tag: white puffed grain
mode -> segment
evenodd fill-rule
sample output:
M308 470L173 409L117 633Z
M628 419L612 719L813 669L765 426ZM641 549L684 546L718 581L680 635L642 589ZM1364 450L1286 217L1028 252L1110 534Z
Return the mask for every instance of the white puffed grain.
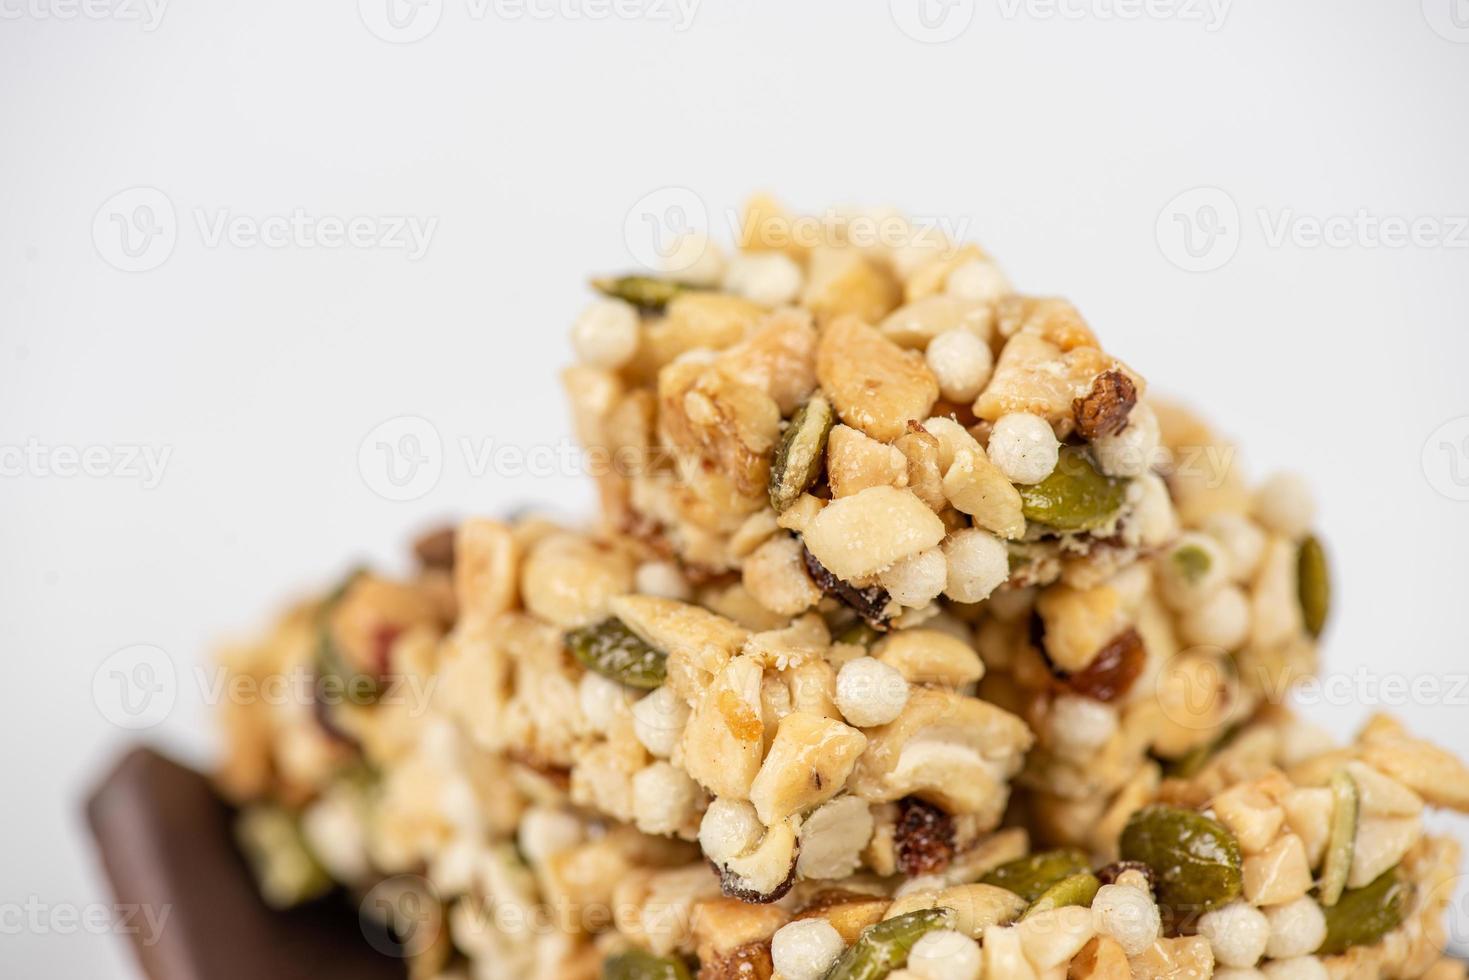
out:
M1059 459L1059 443L1050 425L1045 419L1030 413L1018 412L1001 416L993 425L987 448L990 461L1014 484L1038 484L1053 472Z
M941 333L929 343L925 356L929 368L938 382L944 398L957 403L972 402L988 382L993 368L993 357L989 346L970 330L959 328Z
M820 980L846 948L840 933L824 918L816 917L789 923L776 931L772 939L771 952L774 968L786 980Z
M597 300L585 309L575 322L572 332L572 343L581 363L605 369L615 369L627 363L635 353L638 345L640 329L640 318L637 310L630 304L622 300L609 297Z
M909 695L909 684L901 673L893 667L871 657L859 657L844 664L838 673L835 698L837 706L849 724L859 728L872 727L886 724L898 717L907 703Z

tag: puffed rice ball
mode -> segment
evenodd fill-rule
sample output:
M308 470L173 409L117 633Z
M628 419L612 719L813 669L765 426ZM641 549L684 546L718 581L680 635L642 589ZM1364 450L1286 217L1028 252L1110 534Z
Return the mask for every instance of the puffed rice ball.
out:
M947 583L947 563L941 548L932 548L899 560L879 575L880 583L899 604L912 608L922 608L942 593Z
M1151 896L1133 885L1119 883L1101 886L1093 901L1092 908L1094 923L1098 933L1109 936L1118 942L1129 957L1140 955L1161 936L1161 918L1159 910Z
M1230 651L1242 646L1249 633L1250 623L1250 603L1243 590L1230 584L1199 604L1185 611L1179 622L1180 631L1186 643L1217 646Z
M916 942L910 951L906 970L922 980L979 980L982 968L982 954L978 943L959 932L945 929L927 933Z
M940 334L929 343L925 356L927 365L939 384L943 397L953 402L966 403L974 400L988 382L993 366L993 357L989 346L971 331L959 327Z
M517 832L517 838L520 850L532 864L539 865L548 858L581 843L585 837L583 823L573 815L555 807L535 806L523 812Z
M655 757L664 758L671 756L681 736L691 714L691 706L675 692L672 686L666 684L643 697L632 706L634 733L640 743Z
M1052 702L1048 722L1048 730L1054 750L1061 756L1076 759L1087 759L1107 743L1118 730L1119 720L1117 711L1111 706L1090 698L1063 694Z
M629 700L628 689L622 685L597 673L588 670L578 682L578 703L582 713L591 729L598 733L606 733L617 718L629 710Z
M634 581L636 594L686 601L691 597L692 591L687 581L675 563L664 561L654 561L640 564L635 571Z
M576 320L572 332L573 346L581 362L599 368L614 369L625 365L635 354L639 342L640 320L638 312L632 305L620 299L604 298L593 302Z
M1202 915L1198 922L1198 933L1209 941L1218 962L1231 967L1253 967L1263 955L1272 929L1264 913L1245 902L1234 902Z
M1314 956L1303 956L1294 958L1268 961L1261 968L1268 980L1329 980L1330 975L1321 960Z
M1243 515L1229 512L1221 512L1208 516L1203 523L1204 530L1221 544L1229 558L1231 579L1238 582L1246 582L1252 579L1258 568L1266 546L1266 536L1259 526Z
M1041 417L1028 413L1010 413L999 418L993 425L987 449L990 461L1013 483L1026 484L1039 483L1053 472L1058 462L1060 445L1049 423Z
M1300 538L1310 530L1315 517L1315 503L1307 483L1296 473L1277 473L1265 480L1256 491L1254 502L1254 514L1266 528L1291 538Z
M848 723L859 728L874 727L889 723L900 715L909 698L909 686L902 674L893 667L874 658L865 656L851 660L842 666L837 676L835 703Z
M775 932L770 946L774 969L786 980L820 980L845 950L845 944L840 934L826 919L818 917L789 923Z
M731 260L724 279L724 288L755 303L772 307L784 306L793 303L802 290L802 269L789 256L779 252L762 253L741 253Z
M1265 908L1264 914L1271 929L1265 952L1271 959L1285 959L1304 956L1314 952L1325 941L1327 930L1324 912L1315 900L1308 896L1303 896L1293 901Z
M688 232L679 235L668 255L664 258L663 265L670 278L680 282L698 286L711 287L718 285L725 271L725 259L722 249L703 232Z
M945 285L945 293L956 298L979 301L993 305L1012 291L1007 278L994 262L982 259L976 259L959 265L949 273Z
M957 602L974 603L983 600L1009 577L1009 555L1005 544L994 535L976 528L953 531L941 545L947 564L947 578L945 594Z
M760 842L765 830L752 804L746 801L717 798L710 803L701 820L698 839L701 848L706 857L718 864L724 864L750 851Z
M679 833L697 809L703 791L686 773L667 762L659 761L639 771L632 779L634 816L637 828L647 834L664 835Z
M1139 403L1129 412L1125 427L1116 433L1099 437L1091 441L1093 454L1102 473L1114 477L1137 477L1149 472L1159 460L1161 435L1156 413L1144 403Z

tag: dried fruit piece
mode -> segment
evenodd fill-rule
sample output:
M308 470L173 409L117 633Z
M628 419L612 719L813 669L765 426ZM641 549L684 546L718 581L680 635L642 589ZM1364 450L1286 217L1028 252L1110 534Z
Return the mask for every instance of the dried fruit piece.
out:
M593 287L605 295L620 299L646 310L661 310L676 296L691 289L690 285L671 280L639 275L626 275L618 277L597 278L592 281Z
M807 549L803 547L805 566L812 579L824 593L837 599L856 611L873 630L885 630L889 617L886 611L892 599L887 590L879 586L859 588L839 578L829 570Z
M1353 946L1373 944L1402 923L1409 908L1412 888L1395 866L1364 887L1344 891L1336 904L1324 909L1328 935L1316 954L1322 956L1338 955Z
M899 801L900 813L893 832L899 871L910 877L940 872L947 868L954 855L955 841L955 829L952 817L943 809L914 797L906 797Z
M1125 860L1146 863L1154 872L1155 890L1160 905L1177 914L1208 911L1226 904L1240 895L1243 886L1242 857L1238 842L1223 824L1195 811L1166 805L1151 805L1140 810L1129 820L1121 835L1120 856Z
M1328 615L1330 602L1330 585L1329 572L1323 547L1315 536L1311 534L1300 543L1297 562L1298 584L1298 595L1305 627L1312 637L1318 637L1323 629Z
M1054 671L1063 685L1076 694L1106 703L1118 700L1128 692L1144 668L1147 658L1143 641L1136 629L1128 628L1108 642L1088 665L1080 671L1070 672Z
M1345 769L1335 772L1330 781L1332 800L1331 819L1319 892L1320 904L1328 908L1337 904L1345 889L1353 861L1360 807L1360 795L1356 782Z
M1002 864L981 879L982 883L1004 888L1020 896L1029 902L1034 902L1052 886L1065 879L1078 874L1090 872L1090 863L1085 852L1076 848L1064 848L1030 855Z
M657 956L641 950L632 950L609 957L604 963L601 974L602 980L690 980L690 974L685 964L674 958Z
M1067 906L1089 906L1100 888L1101 883L1098 877L1088 872L1083 872L1063 878L1050 886L1035 900L1021 917L1023 920L1040 913Z
M778 513L786 509L820 478L828 436L833 426L834 417L830 404L824 396L816 394L796 411L781 436L772 460L769 487L771 504Z
M1091 440L1115 434L1125 427L1129 414L1137 401L1136 385L1128 375L1121 371L1114 369L1103 372L1096 378L1087 394L1073 401L1072 408L1078 431L1084 438Z
M455 544L457 529L452 526L445 526L424 534L413 543L413 551L421 566L428 569L452 570L454 566Z
M881 980L906 964L909 952L920 938L930 932L949 927L955 915L949 908L919 910L882 921L864 930L857 940L838 960L827 973L824 980Z
M1106 476L1097 469L1085 451L1077 446L1063 446L1056 469L1040 483L1018 487L1022 500L1022 510L1026 518L1062 532L1088 531L1105 525L1112 520L1125 501L1127 481Z
M611 617L598 623L571 631L566 634L566 644L575 657L585 668L634 688L653 689L662 685L666 677L666 655L644 642L618 618Z

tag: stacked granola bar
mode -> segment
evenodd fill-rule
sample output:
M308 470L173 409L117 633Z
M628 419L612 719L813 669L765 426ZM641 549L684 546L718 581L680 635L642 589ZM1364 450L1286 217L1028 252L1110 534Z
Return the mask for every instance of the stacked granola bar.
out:
M1330 590L1309 496L1294 477L1247 485L1231 446L1186 412L1151 397L1141 376L1108 352L1069 303L1019 295L984 251L922 230L876 242L855 234L860 213L820 222L820 236L763 197L747 208L736 256L696 239L669 276L606 278L572 333L578 360L563 376L603 502L594 528L476 519L420 543L420 571L405 582L363 572L285 617L268 639L226 661L251 680L303 676L311 697L230 705L223 786L246 805L240 831L270 901L288 905L342 884L388 915L417 977L816 978L1096 976L1463 977L1440 957L1458 847L1422 832L1424 805L1469 809L1469 768L1380 717L1349 748L1332 747L1281 708L1293 682L1314 671Z

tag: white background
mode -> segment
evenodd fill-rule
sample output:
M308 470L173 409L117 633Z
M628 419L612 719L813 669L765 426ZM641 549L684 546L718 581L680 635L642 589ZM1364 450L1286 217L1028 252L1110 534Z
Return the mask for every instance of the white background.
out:
M246 634L281 602L363 558L397 563L411 534L445 514L499 513L528 501L585 514L593 498L580 478L474 474L459 445L557 446L570 435L556 380L587 273L630 265L624 226L643 195L671 185L693 189L719 232L747 192L766 187L805 210L856 201L966 224L1025 289L1073 298L1108 344L1162 389L1187 397L1243 441L1253 473L1296 467L1316 486L1338 581L1330 669L1445 678L1465 675L1469 526L1465 424L1431 439L1440 424L1468 415L1469 235L1452 218L1469 214L1468 28L1456 31L1449 0L1235 0L1221 22L1202 2L1155 0L1140 17L1127 0L1070 0L1063 15L1039 0L931 1L944 44L916 41L918 2L704 0L681 31L668 6L627 1L646 17L597 17L571 0L487 9L468 0L429 0L408 31L437 27L414 44L387 42L383 1L171 3L151 31L131 5L80 12L65 0L0 1L0 447L146 447L171 454L156 488L125 472L65 477L30 462L0 478L1 905L81 906L106 899L78 813L88 782L137 735L110 724L93 696L93 675L115 650L152 643L172 658L180 690L172 712L145 736L199 762L212 753L210 717L193 672L220 640ZM438 219L425 256L392 249L208 244L207 226L225 215L251 222L299 210L310 216ZM405 415L427 418L444 440L442 478L419 500L384 500L358 470L358 447L379 422ZM0 963L27 977L131 975L119 940L2 924ZM174 250L150 271L121 272L112 196L140 185L162 191L177 221ZM1270 240L1275 227L1359 212L1377 219L1424 219L1458 242L1379 248L1356 230L1343 247ZM1469 752L1463 691L1404 708L1415 728ZM1343 736L1374 709L1351 690L1308 711ZM1192 273L1177 214L1219 232Z

